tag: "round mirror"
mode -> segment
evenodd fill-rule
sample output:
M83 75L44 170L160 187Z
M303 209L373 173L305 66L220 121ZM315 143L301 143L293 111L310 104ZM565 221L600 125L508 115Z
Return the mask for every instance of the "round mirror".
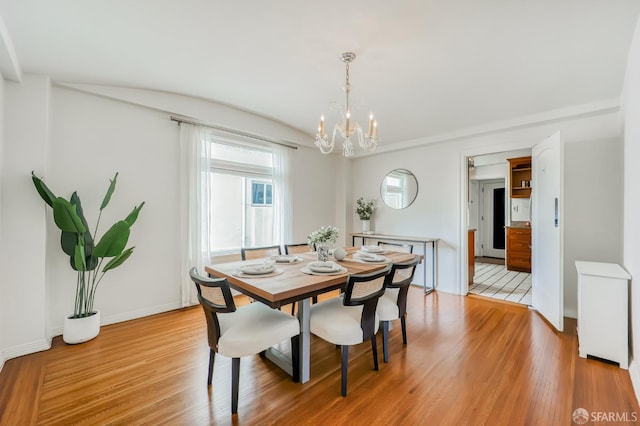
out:
M416 197L418 192L418 182L414 175L409 171L405 169L397 169L388 173L383 179L381 186L381 198L388 207L395 209L403 209L412 204Z

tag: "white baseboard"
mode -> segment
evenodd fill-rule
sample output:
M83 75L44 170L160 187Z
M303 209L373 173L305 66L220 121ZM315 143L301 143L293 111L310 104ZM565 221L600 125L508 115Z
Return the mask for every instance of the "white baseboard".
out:
M577 311L578 310L566 309L564 311L564 317L573 318L571 319L576 319L578 318Z
M131 320L148 316L181 308L180 301L167 304L144 308L139 310L101 317L101 326L108 325ZM63 335L63 326L49 328L49 335L54 336Z
M42 339L36 341L27 343L12 347L3 349L0 359L4 364L4 361L21 356L26 355L37 352L47 350L51 348L51 340Z
M1 372L3 367L6 360L6 359L3 352L1 350L0 352L0 372Z
M636 398L637 401L640 401L640 366L631 358L628 370Z

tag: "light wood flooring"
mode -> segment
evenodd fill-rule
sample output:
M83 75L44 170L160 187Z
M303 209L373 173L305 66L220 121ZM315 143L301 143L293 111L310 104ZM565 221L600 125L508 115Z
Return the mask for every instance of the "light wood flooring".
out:
M557 334L535 312L519 306L437 292L424 296L421 288L411 288L409 293L408 346L403 348L399 324L391 331L390 362L373 371L369 344L361 344L350 351L348 397L340 397L340 350L317 338L312 339L311 381L298 385L269 361L258 356L242 358L238 416L230 415L230 359L217 357L212 388L206 385L208 354L205 319L199 306L103 327L99 336L91 342L71 347L55 337L52 350L8 360L0 374L0 425L141 425L273 424L284 425L418 425L572 425L572 412L580 407L592 412L640 413L627 371L601 361L579 358L574 322L567 321L567 333Z

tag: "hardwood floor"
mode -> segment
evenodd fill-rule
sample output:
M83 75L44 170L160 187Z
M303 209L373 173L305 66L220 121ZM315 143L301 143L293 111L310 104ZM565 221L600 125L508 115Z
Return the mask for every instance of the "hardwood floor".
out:
M312 339L311 381L297 385L279 369L260 356L242 358L238 416L230 416L230 359L217 356L212 388L206 386L208 351L203 313L199 307L165 313L133 321L103 327L96 340L71 347L55 337L52 350L8 360L0 374L0 425L137 424L327 424L550 425L572 425L572 412L579 407L591 412L640 413L627 371L601 361L578 358L576 333L557 334L534 312L523 307L435 292L424 296L420 288L410 288L408 312L408 346L403 348L399 324L390 332L390 362L373 371L369 344L362 344L350 351L348 397L340 397L340 350L318 339ZM569 320L566 330L575 330L575 322Z

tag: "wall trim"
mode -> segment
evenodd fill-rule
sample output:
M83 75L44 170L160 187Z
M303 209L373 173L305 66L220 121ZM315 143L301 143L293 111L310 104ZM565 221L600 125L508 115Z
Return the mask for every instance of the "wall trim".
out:
M451 132L380 146L372 153L359 154L354 158L420 147L426 145L462 140L519 130L526 129L588 117L620 112L620 98L613 98L589 103L551 110L536 114L518 117L514 119L489 123L473 127L461 129Z
M101 326L113 324L149 316L182 308L181 303L177 301L171 303L149 307L133 311L107 316L103 316L101 319ZM49 335L54 336L58 336L63 334L63 326L58 326L49 328Z
M628 370L636 398L637 401L640 401L640 366L632 358L629 366Z
M21 356L50 349L51 347L51 340L44 339L40 339L35 341L4 349L0 358L1 359L7 360Z
M16 54L12 40L4 22L0 16L0 78L4 77L6 79L16 82L22 82L22 70Z

